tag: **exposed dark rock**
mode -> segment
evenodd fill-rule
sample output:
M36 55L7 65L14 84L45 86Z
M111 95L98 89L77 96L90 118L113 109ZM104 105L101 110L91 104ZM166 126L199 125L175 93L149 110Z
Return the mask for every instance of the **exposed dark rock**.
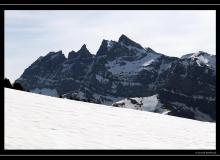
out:
M209 121L215 121L216 97L216 71L215 67L216 63L215 56L204 52L200 52L188 54L180 58L166 56L156 52L150 48L144 48L139 44L133 41L124 35L122 35L117 42L113 41L103 40L101 45L95 57L89 51L84 44L78 52L71 51L66 59L62 51L56 52L51 52L45 56L37 59L31 66L27 68L21 76L16 82L20 83L24 88L31 91L37 88L57 89L58 95L71 99L88 101L94 103L100 103L110 105L120 100L131 97L147 97L157 94L164 108L170 109L169 114L194 119L201 119Z

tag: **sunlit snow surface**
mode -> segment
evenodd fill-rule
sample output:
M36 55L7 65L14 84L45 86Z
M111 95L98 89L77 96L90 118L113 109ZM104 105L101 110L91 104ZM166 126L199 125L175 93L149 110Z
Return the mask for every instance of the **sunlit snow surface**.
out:
M153 113L129 109L107 106L57 98L9 89L5 89L5 149L215 149L216 137L215 123L204 122Z

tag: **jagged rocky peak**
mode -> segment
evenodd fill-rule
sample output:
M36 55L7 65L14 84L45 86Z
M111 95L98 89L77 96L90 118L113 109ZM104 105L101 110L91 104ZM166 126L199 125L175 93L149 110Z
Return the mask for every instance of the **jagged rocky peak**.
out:
M123 42L135 42L133 41L126 36L127 35L122 34L119 38L118 42L120 43Z
M181 59L195 58L197 57L204 56L215 56L210 54L209 54L206 52L202 51L198 51L198 52L187 54L182 56Z
M49 52L46 56L51 56L55 55L62 54L62 50L60 50L56 52L54 51Z
M74 51L70 51L72 52L69 52L68 57L68 59L72 59L77 57L78 55L78 53Z
M101 43L100 47L97 52L96 55L97 56L102 56L107 54L112 48L116 42L111 40L111 41L103 39L102 43Z
M59 58L66 59L65 55L63 54L62 50L60 50L56 52L53 51L48 53L44 58L51 58L49 59Z
M93 56L89 51L86 46L85 43L78 52L77 50L77 54L79 54L79 57L77 58L92 58Z
M139 52L146 53L145 49L139 44L135 42L123 34L122 34L119 39L118 42L114 41L111 40L111 41L103 39L103 40L96 54L96 56L100 56L107 55L110 51L111 53L112 49L116 48L120 49L119 48L123 49L124 47L130 49L128 50L133 49L139 50L137 51ZM117 55L121 55L119 54L121 53L117 54Z
M108 42L108 40L103 39L103 40L96 54L96 56L101 56L106 55L107 51L108 52L107 48Z
M90 53L87 48L85 43L84 45L83 43L83 45L78 52L79 53Z
M123 34L122 34L119 39L118 41L119 43L127 46L131 46L136 47L142 49L142 46L139 44L135 42Z
M68 59L65 58L61 51L56 52L52 52L40 59L25 70L18 82L25 88L32 92L41 89L56 89L57 93L64 97L111 105L111 104L124 99L126 103L122 102L122 106L127 103L131 108L138 109L157 111L164 108L170 110L169 114L172 115L195 119L198 119L200 112L206 116L211 116L215 121L216 97L215 93L216 87L216 73L213 69L216 65L216 57L201 51L183 56L184 59L166 56L161 53L156 52L150 48L144 48L124 35L122 35L118 41L103 40L95 57L88 51L86 45L82 46L78 52L72 51L68 54ZM159 100L154 95L159 94ZM96 57L103 54L103 57ZM198 107L199 112L195 111ZM209 121L209 117L205 120ZM192 56L197 57L192 59ZM206 109L209 105L209 110Z

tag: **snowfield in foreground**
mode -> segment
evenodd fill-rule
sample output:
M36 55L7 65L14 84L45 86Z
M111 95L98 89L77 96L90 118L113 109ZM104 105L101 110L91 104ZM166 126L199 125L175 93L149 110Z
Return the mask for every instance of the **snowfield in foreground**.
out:
M113 107L71 100L57 98L25 92L9 89L5 89L5 149L216 149L216 123L204 122L188 119L148 112L144 112L136 110Z

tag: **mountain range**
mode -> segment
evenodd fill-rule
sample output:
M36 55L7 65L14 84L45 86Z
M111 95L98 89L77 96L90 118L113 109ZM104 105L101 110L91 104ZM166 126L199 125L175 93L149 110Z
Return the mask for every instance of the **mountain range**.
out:
M212 122L216 120L216 56L202 51L185 55L180 58L167 56L157 52L150 48L143 47L139 44L130 39L126 35L121 35L118 41L103 40L100 47L95 55L91 54L84 44L78 52L71 51L66 58L62 51L48 53L46 56L41 56L25 70L23 74L15 82L20 83L22 87L33 92L57 97L60 96L66 98L102 104L154 112L193 119Z

